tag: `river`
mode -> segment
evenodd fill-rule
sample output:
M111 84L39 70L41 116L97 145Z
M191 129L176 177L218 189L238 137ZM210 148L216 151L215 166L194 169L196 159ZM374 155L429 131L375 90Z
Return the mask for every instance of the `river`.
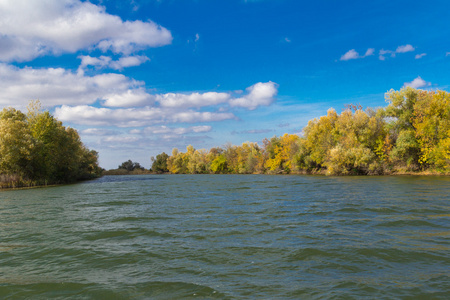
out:
M392 298L445 299L450 291L450 177L415 176L354 177L240 175L143 175L139 176L106 176L96 180L72 185L0 192L0 298L7 299L330 299Z

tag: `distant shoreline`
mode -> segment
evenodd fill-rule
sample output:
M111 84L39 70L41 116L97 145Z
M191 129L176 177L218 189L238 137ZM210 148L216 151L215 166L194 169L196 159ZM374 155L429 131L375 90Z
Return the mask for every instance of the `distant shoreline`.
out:
M69 183L60 184L38 185L28 186L8 187L4 187L0 185L0 192L4 191L21 190L42 188L53 187L75 184L89 181L106 176L124 176L155 175L169 175L173 176L180 175L209 175L213 176L218 175L230 175L247 176L251 175L276 176L294 176L298 175L305 176L313 176L336 177L387 177L416 176L426 176L445 177L450 176L450 173L441 173L419 172L398 172L390 174L376 175L334 175L330 176L325 174L325 172L309 173L297 173L269 174L235 174L231 173L227 174L216 174L212 173L208 174L176 174L168 172L164 173L159 173L147 171L138 173L139 172L132 172L119 174L117 173L110 173L109 174L107 170L102 176L96 178Z
M109 173L107 171L101 176L123 176L130 175L134 176L139 175L243 175L241 176L250 175L289 176L302 175L308 176L347 177L378 177L401 176L440 176L444 177L446 176L450 176L450 173L444 173L422 172L394 172L390 174L380 174L382 175L373 174L369 175L365 174L361 174L331 175L326 175L326 172L315 172L311 173L303 172L279 173L259 173L249 174L227 173L222 173L218 174L212 173L203 174L199 173L195 174L185 173L178 173L178 174L167 172L163 173L151 172L152 171L139 173L132 172L119 174L114 172Z

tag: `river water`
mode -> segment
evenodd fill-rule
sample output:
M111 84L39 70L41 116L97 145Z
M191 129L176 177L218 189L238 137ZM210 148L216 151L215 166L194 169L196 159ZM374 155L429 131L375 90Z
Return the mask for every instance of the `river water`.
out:
M341 299L384 298L445 299L450 293L450 177L346 177L241 175L144 175L140 176L106 176L97 180L74 185L0 192L0 299Z

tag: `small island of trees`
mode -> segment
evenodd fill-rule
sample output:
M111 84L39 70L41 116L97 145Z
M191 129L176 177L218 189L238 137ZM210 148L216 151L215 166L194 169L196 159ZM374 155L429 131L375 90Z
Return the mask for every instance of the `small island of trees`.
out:
M27 115L13 108L4 108L0 113L0 188L23 187L67 183L94 178L100 176L102 170L98 165L98 153L85 147L81 141L77 131L69 127L65 127L47 111L41 111L39 101L30 102Z
M303 135L288 134L264 140L262 146L248 142L238 146L227 145L223 148L213 148L209 150L196 150L190 145L183 154L174 148L171 156L164 153L158 155L153 160L152 171L159 173L168 172L176 174L283 174L296 173L342 175L371 175L394 174L450 174L450 93L443 91L427 91L406 87L399 91L392 90L386 94L386 100L389 104L384 108L363 110L360 105L349 105L339 114L333 109L328 110L327 115L311 120L303 131Z

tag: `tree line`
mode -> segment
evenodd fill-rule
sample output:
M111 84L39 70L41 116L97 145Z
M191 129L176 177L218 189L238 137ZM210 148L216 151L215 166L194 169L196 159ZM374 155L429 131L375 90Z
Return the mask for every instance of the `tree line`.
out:
M207 150L196 150L190 144L184 153L173 148L171 156L163 152L152 159L152 171L160 173L167 172L178 174L208 174L212 173L233 174L259 174L318 173L332 175L376 175L398 173L425 172L449 174L450 170L450 93L443 91L426 91L407 87L398 91L390 90L385 96L388 105L383 108L363 110L360 105L349 105L339 114L333 109L329 109L326 116L310 120L301 135L289 134L264 140L261 146L256 143L247 142L239 146L228 145Z
M72 128L64 126L47 111L41 111L39 101L30 102L27 114L13 108L4 108L0 113L0 187L15 187L67 183L96 177L100 176L102 170L98 165L98 153L85 147L81 141L77 131Z

